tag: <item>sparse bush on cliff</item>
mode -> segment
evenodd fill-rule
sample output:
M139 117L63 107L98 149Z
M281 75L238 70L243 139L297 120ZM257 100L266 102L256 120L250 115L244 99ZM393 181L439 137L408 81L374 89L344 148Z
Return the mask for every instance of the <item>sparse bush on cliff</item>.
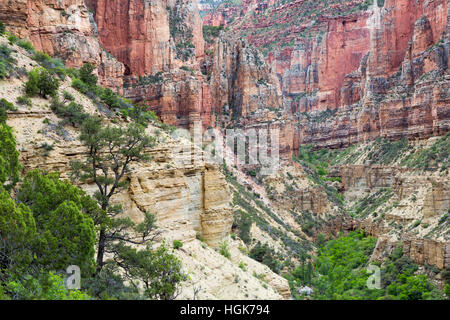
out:
M96 68L96 66L90 63L86 63L80 68L79 73L80 80L84 82L87 86L96 86L98 81L98 76L94 74L93 73L93 72Z
M276 273L280 273L281 269L281 262L279 261L277 253L266 243L262 245L260 241L249 251L249 257L268 266L270 269Z
M11 56L12 50L11 48L10 48L5 44L1 45L0 46L0 79L3 79L7 77L13 69L15 64L16 64L16 60Z
M72 102L67 105L59 100L58 98L54 98L50 106L51 109L58 117L63 118L60 125L70 124L75 127L79 127L89 116L89 114L85 113L82 105Z
M33 46L29 41L23 40L19 40L17 43L18 46L26 50L30 53L34 53L35 51L34 47Z
M30 98L28 96L24 95L25 96L20 96L17 98L17 102L18 104L30 107L32 106L32 102Z
M35 69L28 73L29 79L25 84L25 91L28 96L34 96L39 95L44 98L48 96L54 96L57 94L59 87L59 80L54 77L45 69Z
M176 250L182 248L183 244L182 242L178 240L174 240L173 243L173 248Z
M143 250L137 250L131 247L122 245L117 246L116 260L125 272L124 276L136 289L139 285L143 287L143 293L148 299L171 300L175 299L180 293L179 284L183 281L187 280L187 276L182 270L182 266L181 262L175 255L171 254L164 244L155 250L148 246Z
M231 258L231 255L229 251L228 243L225 240L220 246L219 253L226 258L229 259Z
M19 173L21 169L19 161L19 153L16 149L16 140L14 136L12 128L6 124L7 115L7 111L15 109L13 105L4 99L0 99L0 104L0 187L9 190L19 181Z
M0 36L4 34L6 30L6 28L3 22L0 21Z
M210 44L214 43L215 39L219 36L221 31L224 29L223 25L219 26L214 26L204 25L203 28L203 35L206 42Z
M241 240L245 242L243 243L250 244L251 242L251 235L250 230L253 222L250 215L247 213L241 210L240 210L235 214L235 219L234 224L238 227L239 231L238 235Z

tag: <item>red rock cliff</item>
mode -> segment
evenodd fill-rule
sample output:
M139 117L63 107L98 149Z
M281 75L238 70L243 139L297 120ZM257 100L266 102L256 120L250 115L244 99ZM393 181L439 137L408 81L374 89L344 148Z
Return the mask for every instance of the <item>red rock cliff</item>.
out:
M9 30L20 37L30 39L36 48L49 54L63 59L69 67L79 67L89 61L97 65L100 83L105 86L120 90L123 84L124 66L103 50L97 39L92 18L83 0L13 0L11 1L1 1L0 6L0 20L4 22Z
M216 25L223 23L265 52L267 61L277 75L285 98L286 108L296 117L297 129L294 138L294 145L312 143L319 147L340 147L379 136L395 139L403 136L424 138L433 135L441 135L449 130L450 105L449 101L448 48L448 0L386 0L382 8L377 1L354 0L334 1L324 4L308 0L276 1L246 1L242 6L222 5L205 16L204 23Z
M178 126L190 126L193 122L202 120L204 128L214 125L210 90L205 78L200 71L200 64L204 57L204 43L202 29L202 22L199 15L196 1L180 0L165 0L155 1L133 0L121 1L88 0L87 5L95 12L94 16L97 23L100 42L109 52L125 65L125 82L124 95L136 101L148 104L160 117L166 124Z

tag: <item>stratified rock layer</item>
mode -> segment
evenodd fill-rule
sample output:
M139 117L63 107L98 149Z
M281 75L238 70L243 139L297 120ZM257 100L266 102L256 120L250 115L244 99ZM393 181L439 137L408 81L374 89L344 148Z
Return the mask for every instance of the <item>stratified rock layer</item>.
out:
M376 0L370 5L365 1L331 1L325 4L307 0L282 2L245 0L241 6L224 4L209 12L204 18L205 24L218 25L223 24L231 28L232 32L241 34L250 42L266 52L266 60L278 77L285 99L286 107L295 117L297 126L294 138L294 150L300 145L312 143L317 147L338 148L381 136L393 139L404 137L424 138L441 135L448 132L450 115L448 59L449 45L449 8L447 0L386 0L381 8ZM278 25L283 25L281 32Z
M35 1L25 0L16 0L0 2L0 20L6 24L8 30L22 38L29 38L37 50L45 52L64 61L68 67L80 67L85 63L89 62L98 66L99 81L101 85L121 91L123 83L124 66L102 48L96 36L96 32L92 17L85 5L84 0L39 0Z

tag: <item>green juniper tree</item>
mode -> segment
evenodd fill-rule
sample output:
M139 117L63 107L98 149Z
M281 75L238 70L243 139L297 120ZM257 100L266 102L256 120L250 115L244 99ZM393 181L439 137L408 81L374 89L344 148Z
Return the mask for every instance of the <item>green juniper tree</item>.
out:
M130 164L139 161L147 161L151 159L145 154L144 149L154 145L155 139L145 134L145 130L139 125L132 123L126 129L112 126L104 126L100 118L90 117L82 125L80 139L87 151L87 156L84 161L72 162L73 171L71 175L73 179L88 182L94 182L98 189L94 196L100 206L107 214L106 218L99 222L100 231L98 241L97 266L97 273L101 271L105 263L104 258L106 251L115 251L113 241L123 241L134 244L142 244L149 240L154 227L154 216L146 214L144 222L136 226L129 218L116 218L121 212L121 205L111 205L111 198L127 186L127 182L124 178L130 169Z
M97 85L98 80L98 76L94 74L93 73L93 72L96 68L96 66L90 63L86 63L80 68L79 72L80 80L81 80L87 85L91 87Z
M134 248L121 244L119 244L114 260L124 271L124 275L131 284L137 288L140 284L143 286L145 296L150 299L173 300L180 294L178 286L179 282L186 280L187 276L181 270L182 266L180 260L168 251L167 247L163 244L158 249L154 250L149 246L144 250L139 251Z
M7 116L7 111L15 110L13 104L1 98L0 103L0 187L3 187L9 191L19 180L19 175L21 168L19 161L19 153L16 149L16 141L11 127L6 124Z
M42 68L38 68L29 72L29 80L25 84L25 91L28 96L34 96L39 95L44 98L48 96L55 96L58 91L59 87L59 80L55 77L46 69Z
M36 263L46 270L64 270L70 265L79 265L83 275L90 275L95 268L94 252L95 237L94 220L90 217L101 217L103 213L95 202L80 189L74 186L68 181L61 181L58 173L46 174L34 169L26 175L17 193L16 201L30 208L36 223L38 235L34 250Z

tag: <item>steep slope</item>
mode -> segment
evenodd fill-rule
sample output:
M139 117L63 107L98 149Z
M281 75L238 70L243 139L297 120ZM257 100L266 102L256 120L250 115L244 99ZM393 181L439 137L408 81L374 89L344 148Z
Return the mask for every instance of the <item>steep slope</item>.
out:
M149 125L147 133L159 138L158 145L153 149L145 151L154 158L151 162L135 164L127 177L130 183L128 188L113 198L124 206L124 214L137 222L142 220L145 210L156 214L158 227L162 234L156 241L171 244L173 240L181 240L185 246L174 253L182 260L184 271L190 276L190 280L183 283L180 298L193 299L195 290L197 299L281 299L290 297L288 284L285 279L274 273L267 267L249 258L237 250L238 242L230 238L233 220L229 187L224 176L216 165L205 161L202 151L198 149L195 154L196 161L181 161L179 153L191 143L183 138L172 138L161 123L155 122ZM0 45L6 45L13 50L12 57L15 61L13 70L8 78L0 81L0 97L15 103L17 109L8 113L8 125L14 128L20 159L25 171L37 168L44 170L61 172L62 178L67 178L70 168L70 161L81 158L84 151L78 139L79 129L69 124L63 124L50 107L50 100L33 97L29 106L16 103L17 98L24 94L23 84L27 79L26 72L40 66L32 59L33 55L16 45L9 45L6 37L0 37ZM58 96L61 101L66 101L64 91L74 97L74 101L82 105L85 112L103 117L106 121L124 126L125 121L104 105L94 101L71 87L71 79L67 77L62 82ZM229 259L217 252L222 243L228 243L230 254ZM91 195L96 189L96 185L79 185ZM268 282L261 281L255 274L264 275ZM247 266L245 271L238 266L244 260Z

